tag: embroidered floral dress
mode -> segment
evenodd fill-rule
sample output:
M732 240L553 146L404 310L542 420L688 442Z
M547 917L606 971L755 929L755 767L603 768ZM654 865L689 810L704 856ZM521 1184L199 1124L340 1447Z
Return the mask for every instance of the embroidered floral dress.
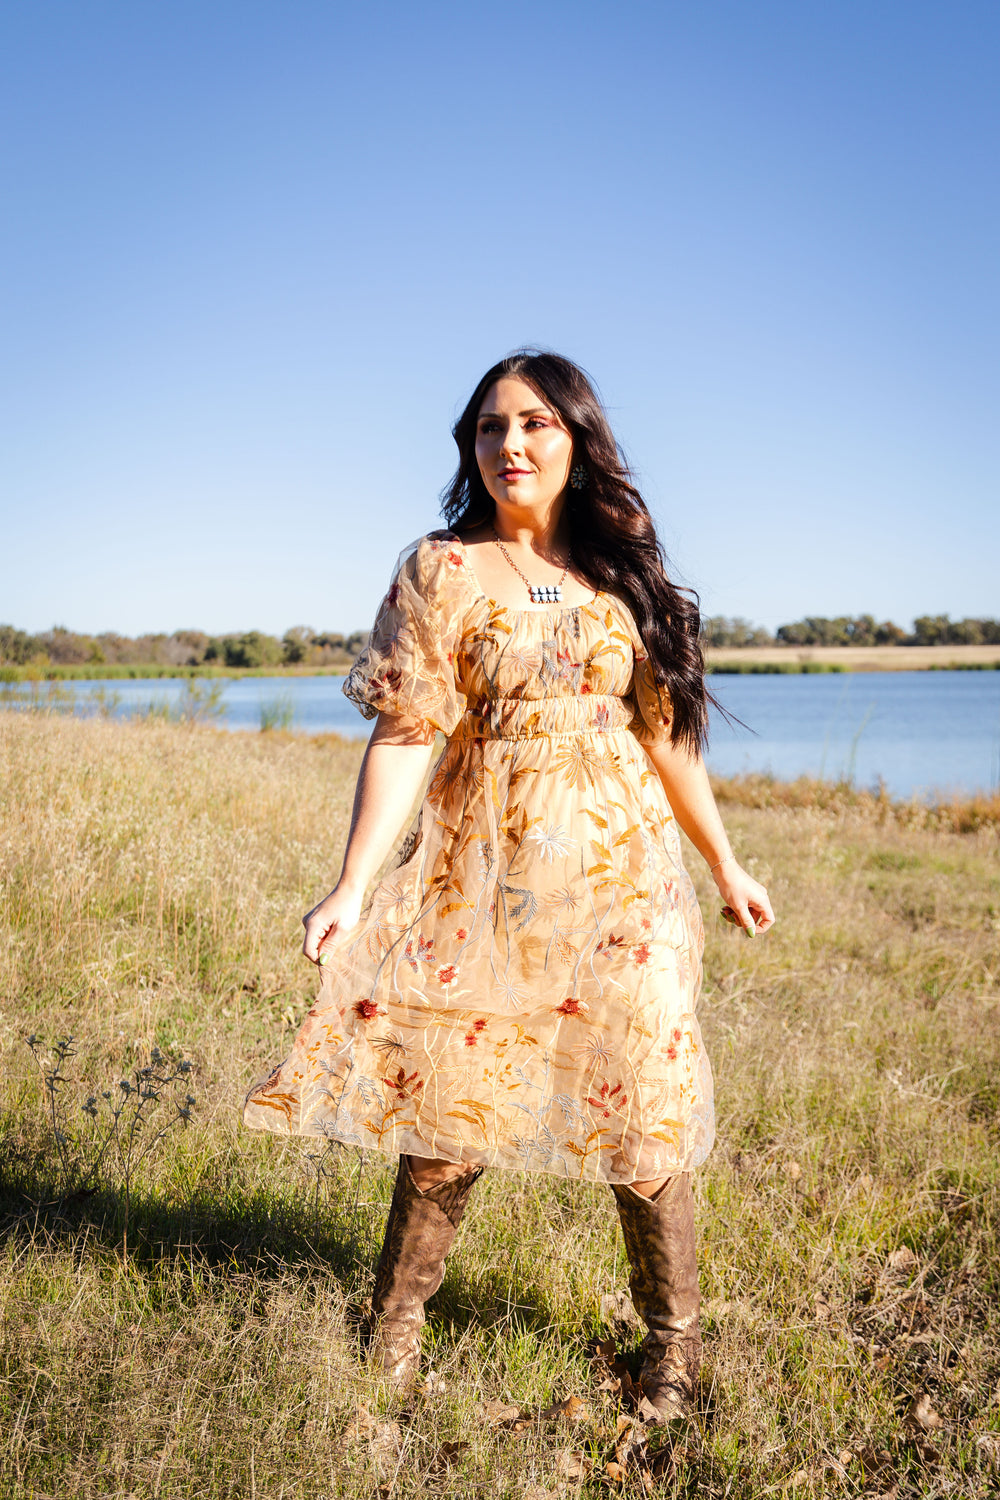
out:
M659 780L642 747L667 738L670 706L660 701L632 614L617 598L601 594L585 606L518 611L499 606L482 594L459 538L437 531L404 552L366 649L344 687L369 718L381 711L426 719L447 737L416 825L357 927L330 953L319 993L286 1060L248 1094L244 1118L251 1128L326 1137L351 1145L615 1183L649 1179L700 1165L714 1141L712 1079L695 1014L703 932L693 887L681 861L678 831Z

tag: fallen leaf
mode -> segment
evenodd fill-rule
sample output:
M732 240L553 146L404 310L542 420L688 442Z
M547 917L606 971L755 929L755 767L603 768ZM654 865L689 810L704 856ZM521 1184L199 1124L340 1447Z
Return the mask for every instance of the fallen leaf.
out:
M868 1446L858 1451L857 1457L865 1472L865 1477L878 1478L890 1478L893 1463L891 1454L885 1448L877 1449L873 1446Z
M520 1406L507 1403L497 1400L491 1400L479 1405L478 1410L488 1423L495 1424L512 1422L520 1416L521 1410Z
M544 1420L560 1419L572 1423L591 1420L592 1414L588 1406L579 1396L573 1394L564 1400L543 1409L539 1414L540 1418Z
M455 1464L470 1445L468 1441L448 1441L443 1443L429 1465L429 1473L434 1474L440 1474Z
M814 1299L814 1308L817 1321L822 1322L828 1321L832 1314L832 1306L823 1296L817 1295Z
M615 1445L615 1459L622 1467L648 1463L648 1437L645 1429L634 1425Z
M991 1432L978 1434L975 1439L976 1445L981 1449L989 1463L995 1468L1000 1469L1000 1434Z
M603 1322L611 1324L618 1323L632 1329L639 1327L639 1319L629 1295L624 1290L619 1292L602 1295L600 1302L600 1315Z
M426 1397L443 1395L447 1389L447 1384L443 1376L431 1369L427 1373L423 1380L421 1387L422 1394Z
M348 1444L371 1437L375 1430L377 1424L375 1419L368 1407L360 1406L354 1418L347 1425L342 1435L343 1442Z
M623 1465L615 1461L609 1461L605 1467L605 1474L607 1478L616 1483L623 1483L627 1475L627 1470Z
M592 1460L584 1454L582 1450L563 1449L556 1455L556 1473L561 1478L576 1480L581 1480L585 1478L592 1468Z
M852 1450L848 1449L843 1449L838 1455L838 1460L845 1468L850 1463L854 1456Z
M936 1430L945 1427L943 1420L931 1404L930 1398L926 1392L919 1392L912 1398L907 1411L907 1421L914 1427L927 1432Z
M808 1483L810 1478L810 1472L808 1468L801 1468L793 1473L787 1481L787 1485L795 1485Z
M905 1274L917 1266L918 1260L912 1249L904 1245L890 1253L886 1262L886 1270L895 1275L901 1275Z
M379 1478L384 1480L392 1475L397 1468L403 1445L403 1435L399 1424L393 1420L376 1423L374 1431L368 1440L368 1450L375 1466Z
M801 1178L802 1174L802 1170L800 1165L797 1161L789 1160L783 1164L782 1169L783 1173L790 1181L795 1182Z

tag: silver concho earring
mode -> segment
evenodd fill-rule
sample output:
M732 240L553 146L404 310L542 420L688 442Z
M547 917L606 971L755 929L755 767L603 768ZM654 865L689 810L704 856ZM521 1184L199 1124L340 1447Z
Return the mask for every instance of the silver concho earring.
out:
M570 477L570 486L577 491L581 491L586 488L589 477L588 470L581 462L572 469Z

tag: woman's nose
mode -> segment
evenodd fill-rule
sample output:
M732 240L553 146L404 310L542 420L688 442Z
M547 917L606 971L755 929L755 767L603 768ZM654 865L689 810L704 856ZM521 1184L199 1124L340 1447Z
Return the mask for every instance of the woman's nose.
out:
M519 431L516 427L510 426L501 438L500 451L502 455L512 456L521 451L521 436Z

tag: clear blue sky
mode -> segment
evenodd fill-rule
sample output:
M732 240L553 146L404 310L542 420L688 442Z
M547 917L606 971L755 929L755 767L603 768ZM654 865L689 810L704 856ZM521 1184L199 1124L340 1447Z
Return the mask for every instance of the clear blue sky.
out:
M484 367L524 341L557 348L594 374L682 579L699 588L706 613L742 614L769 625L806 614L869 611L905 623L922 611L1000 615L1000 9L994 0L684 0L508 4L313 0L37 0L4 6L0 26L0 325L0 618L32 630L60 623L86 631L367 626L399 548L438 520L438 492L454 468L450 425Z

